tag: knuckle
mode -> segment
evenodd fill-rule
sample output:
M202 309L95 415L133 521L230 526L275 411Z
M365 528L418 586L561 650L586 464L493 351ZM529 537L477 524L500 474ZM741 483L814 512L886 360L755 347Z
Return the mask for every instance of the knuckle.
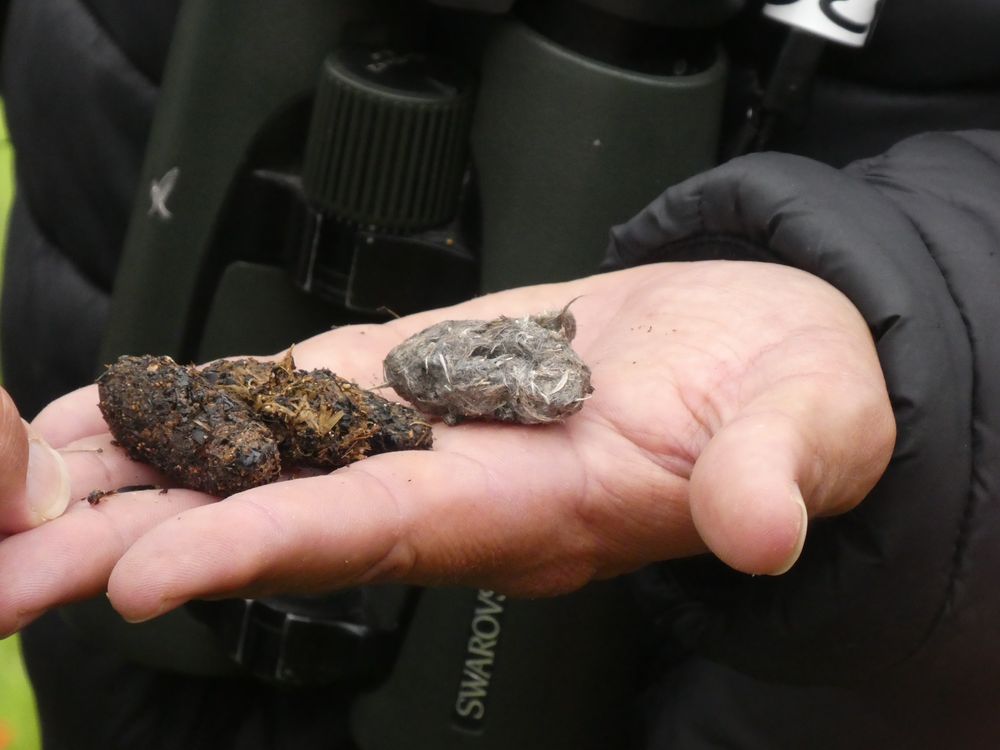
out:
M397 539L361 576L361 583L394 582L427 583L427 581L419 581L413 580L419 571L418 562L419 556L414 546L407 539Z
M577 561L565 561L561 564L548 568L542 573L535 572L513 579L500 580L492 583L491 588L517 598L532 599L557 597L575 592L594 580L595 568L588 563Z

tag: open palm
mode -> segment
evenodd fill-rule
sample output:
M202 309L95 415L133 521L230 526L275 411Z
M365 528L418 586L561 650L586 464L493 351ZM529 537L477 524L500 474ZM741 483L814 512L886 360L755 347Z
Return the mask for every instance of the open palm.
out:
M559 593L657 561L711 550L732 566L748 572L779 573L799 556L808 516L844 512L862 500L889 461L895 425L867 326L846 298L817 278L789 268L764 264L713 262L655 265L564 283L513 290L377 326L342 327L295 346L300 368L327 367L368 387L382 382L381 359L401 339L443 319L515 316L559 308L573 298L579 333L573 346L592 369L595 393L581 411L564 422L541 427L476 423L436 426L434 451L382 454L326 475L263 486L219 502L190 490L146 491L109 496L96 506L76 501L61 518L0 541L0 632L15 630L51 606L108 591L114 606L131 621L153 617L193 598L285 592L318 592L371 581L396 580L421 584L460 583L531 596ZM33 426L65 454L76 498L96 490L164 480L113 446L97 409L95 388L86 388L53 403Z

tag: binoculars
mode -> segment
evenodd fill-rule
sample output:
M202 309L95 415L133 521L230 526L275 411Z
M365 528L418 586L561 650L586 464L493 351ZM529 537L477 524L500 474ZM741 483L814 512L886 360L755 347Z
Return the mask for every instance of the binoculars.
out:
M610 227L629 218L670 185L715 164L727 73L716 29L742 9L743 0L440 0L309 0L238 3L186 0L181 8L114 293L102 362L124 354L166 354L184 362L275 351L336 325L379 321L510 287L575 278L598 271ZM491 591L370 586L322 597L200 602L141 626L121 623L102 599L70 606L64 613L80 628L145 664L197 674L245 674L287 685L342 684L351 692L352 735L361 750L480 748L594 749L620 746L636 688L640 619L626 583L614 579L547 601L513 601Z

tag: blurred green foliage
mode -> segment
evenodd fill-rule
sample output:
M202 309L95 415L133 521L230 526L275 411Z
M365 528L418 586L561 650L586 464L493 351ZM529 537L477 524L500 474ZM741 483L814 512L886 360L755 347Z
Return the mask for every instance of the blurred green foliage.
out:
M39 734L33 696L25 676L20 654L17 636L0 641L0 750L38 750L40 746Z
M13 156L5 125L2 102L0 102L0 262L2 262L2 250L5 244L6 234L7 218L13 195L14 184L13 175Z

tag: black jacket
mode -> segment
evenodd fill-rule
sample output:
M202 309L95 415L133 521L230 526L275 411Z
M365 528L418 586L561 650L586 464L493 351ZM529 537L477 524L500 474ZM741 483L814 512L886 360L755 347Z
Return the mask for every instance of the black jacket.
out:
M834 49L824 60L808 110L776 131L771 152L734 160L669 190L632 221L612 232L608 267L671 259L740 258L797 265L830 281L852 299L872 327L896 412L900 435L891 467L869 499L847 516L814 523L800 564L781 578L747 578L705 557L650 567L638 580L662 649L644 699L648 748L993 748L1000 742L1000 601L990 586L1000 571L1000 384L1000 339L992 329L1000 307L1000 6L991 0L889 0L870 47L861 53ZM8 24L3 69L10 128L18 149L19 197L12 223L3 301L3 358L6 382L27 412L90 378L175 9L171 0L135 5L121 0L14 0ZM235 691L203 681L152 674L76 643L59 621L48 617L27 631L25 643L50 748L79 747L82 736L102 747L217 747L220 737L241 736L238 747L315 747L327 729L302 724L329 695L297 703L252 684ZM756 76L771 60L752 7L729 31L734 67L730 109L735 130ZM102 683L119 685L114 704L102 703ZM96 724L88 712L120 719ZM62 666L52 670L54 648Z
M699 655L666 674L653 694L654 747L709 747L704 731L725 747L938 747L987 748L1000 741L1000 720L992 707L1000 697L1000 652L986 632L1000 622L1000 601L992 590L1000 559L1000 516L994 510L1000 483L1000 388L992 374L1000 363L1000 340L994 325L1000 317L1000 132L921 135L841 171L798 156L763 154L736 160L672 189L625 226L614 229L610 255L614 264L714 258L763 260L794 265L826 279L847 294L870 323L892 400L900 434L888 472L860 508L842 517L813 522L803 557L788 575L764 579L730 573L714 560L700 559L659 566L644 573L664 631Z

